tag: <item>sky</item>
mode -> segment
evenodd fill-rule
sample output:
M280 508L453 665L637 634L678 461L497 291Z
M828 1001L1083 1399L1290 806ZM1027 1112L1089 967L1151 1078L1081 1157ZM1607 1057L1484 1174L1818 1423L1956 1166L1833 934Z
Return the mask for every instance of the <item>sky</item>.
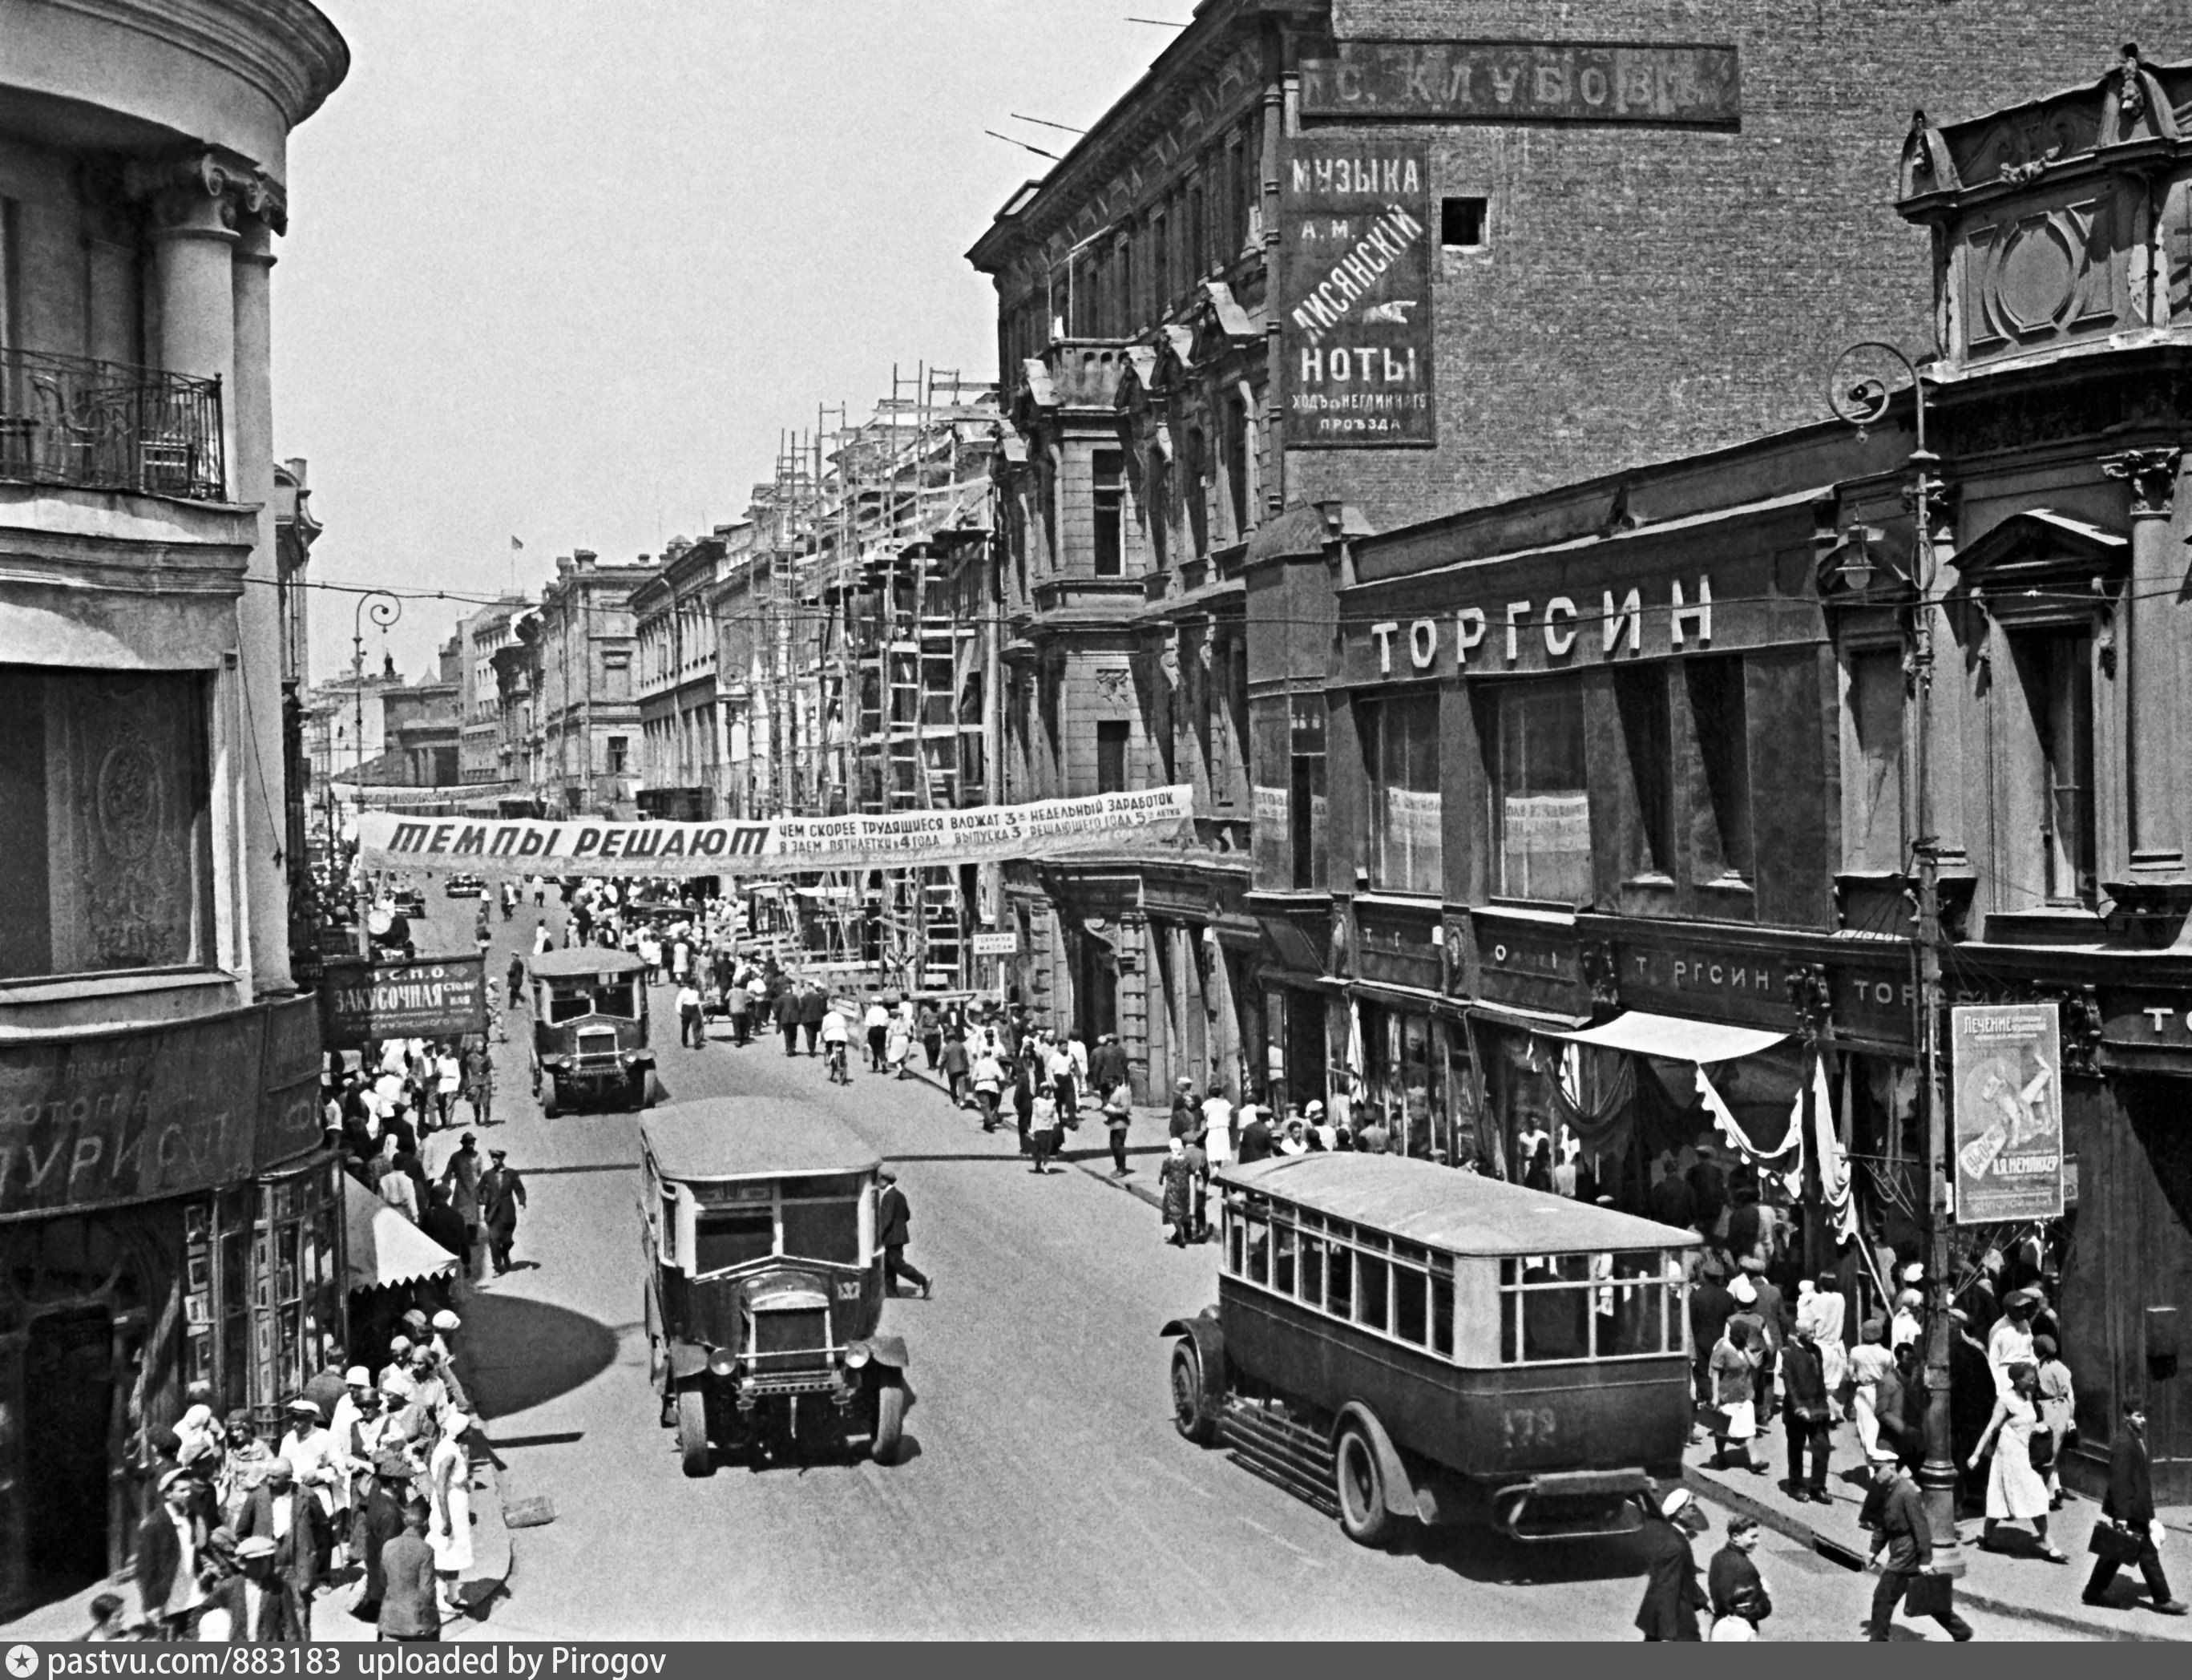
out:
M818 405L868 404L920 363L995 378L994 291L963 256L1016 187L1051 164L983 132L991 128L1061 154L1075 136L1011 118L1013 112L1085 129L1129 88L1177 33L1129 17L1185 22L1192 0L317 0L351 45L351 75L290 140L290 226L274 274L276 453L306 460L318 538L311 574L325 581L493 594L514 586L532 594L574 547L623 562L739 516L753 484L770 477L780 431L814 426ZM412 599L385 637L368 626L367 660L377 668L384 646L415 680L467 605ZM351 597L313 597L313 680L348 671L355 613Z

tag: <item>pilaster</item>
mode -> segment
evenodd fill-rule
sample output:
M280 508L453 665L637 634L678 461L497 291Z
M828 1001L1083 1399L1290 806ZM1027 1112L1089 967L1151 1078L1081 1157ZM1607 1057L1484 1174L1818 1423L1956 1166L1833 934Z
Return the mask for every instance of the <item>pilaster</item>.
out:
M2182 809L2185 791L2180 731L2186 711L2180 643L2192 626L2183 596L2183 551L2173 527L2182 450L2166 448L2132 450L2103 460L2104 473L2126 484L2130 493L2131 571L2125 611L2128 691L2126 711L2130 888L2135 899L2143 889L2187 887Z

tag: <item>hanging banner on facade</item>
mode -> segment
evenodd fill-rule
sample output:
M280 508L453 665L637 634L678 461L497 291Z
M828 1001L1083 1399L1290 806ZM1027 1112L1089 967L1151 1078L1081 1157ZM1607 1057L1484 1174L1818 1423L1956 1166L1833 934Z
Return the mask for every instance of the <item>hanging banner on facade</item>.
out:
M1131 838L1170 837L1192 819L1194 791L1178 786L1013 805L876 815L783 819L762 822L553 821L523 819L412 819L389 813L361 813L357 826L362 863L373 871L445 870L488 876L754 877L1054 859L1102 852Z
M1301 111L1306 117L1367 117L1387 121L1640 123L1664 126L1735 127L1741 117L1738 54L1734 45L1578 43L1350 41L1340 43L1333 60L1305 60L1301 66Z
M324 1045L330 1049L358 1049L373 1041L392 1038L445 1039L485 1031L486 984L483 957L473 955L378 962L328 962L320 992Z
M2064 1148L2058 1010L2054 1004L1961 1006L1950 1010L1955 1127L1955 1217L1962 1225L2059 1218L2064 1211Z
M1315 134L1291 140L1282 164L1280 212L1282 341L1287 447L1318 449L1434 445L1436 439L1433 385L1434 335L1427 143Z

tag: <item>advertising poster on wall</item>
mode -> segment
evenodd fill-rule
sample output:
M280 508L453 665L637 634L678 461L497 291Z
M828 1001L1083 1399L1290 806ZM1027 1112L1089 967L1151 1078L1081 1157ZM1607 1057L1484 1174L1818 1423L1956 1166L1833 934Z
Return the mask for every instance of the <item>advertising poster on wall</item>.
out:
M2059 1218L2064 1210L2064 1140L2058 1009L2052 1004L1960 1006L1950 1010L1955 1137L1955 1216L1961 1225Z
M1280 271L1287 447L1299 449L1430 446L1436 443L1430 214L1427 143L1319 134L1293 138L1282 163Z

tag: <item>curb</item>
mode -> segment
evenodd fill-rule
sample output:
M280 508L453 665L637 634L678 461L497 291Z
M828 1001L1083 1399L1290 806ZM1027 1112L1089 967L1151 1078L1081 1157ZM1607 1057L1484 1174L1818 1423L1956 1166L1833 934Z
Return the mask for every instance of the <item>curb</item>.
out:
M1683 1481L1697 1495L1754 1520L1761 1526L1803 1544L1819 1555L1856 1572L1862 1572L1865 1556L1844 1541L1830 1536L1693 1466L1684 1466ZM2172 1644L2183 1643L2171 1637L2098 1622L1967 1587L1965 1577L1957 1580L1955 1596L1961 1603L2005 1617L2053 1626L2094 1639ZM2070 1574L2076 1574L2075 1558Z
M1129 1194L1152 1208L1162 1210L1162 1197L1138 1182L1114 1178L1110 1169L1088 1160L1061 1154L1056 1158L1107 1186ZM905 1071L914 1078L931 1087L950 1100L949 1085L937 1076L921 1069L910 1067ZM1099 1158L1108 1163L1107 1152Z

